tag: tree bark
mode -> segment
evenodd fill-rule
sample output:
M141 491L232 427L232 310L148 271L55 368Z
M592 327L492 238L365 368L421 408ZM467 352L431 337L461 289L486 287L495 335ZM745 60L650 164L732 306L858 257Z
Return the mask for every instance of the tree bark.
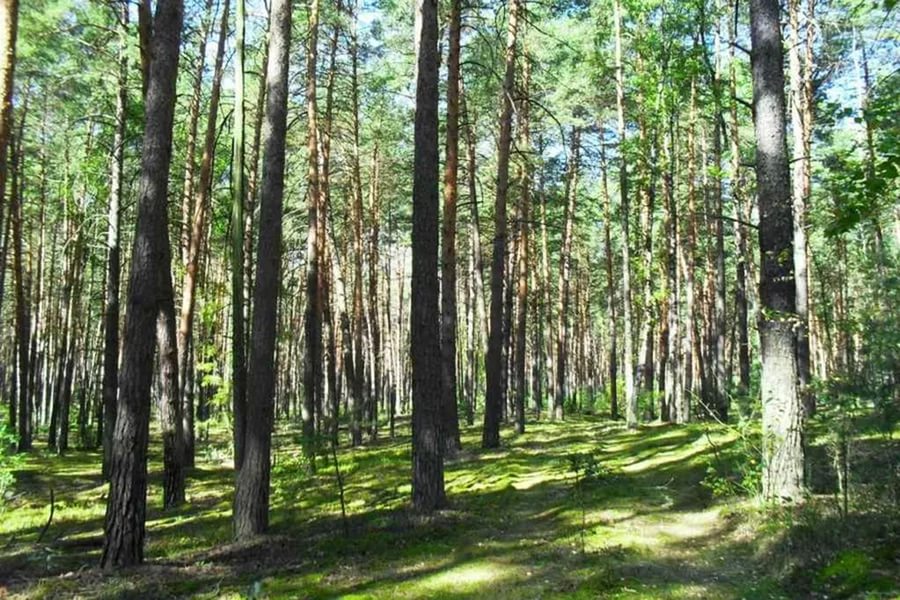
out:
M23 215L18 173L20 143L17 137L11 131L7 139L12 150L11 159L12 176L10 179L9 210L13 231L13 271L15 275L15 290L16 356L15 372L17 377L16 389L18 398L18 407L15 400L11 401L10 419L15 425L18 437L16 449L20 452L31 450L32 444L30 394L29 386L31 366L29 358L30 324L25 288L23 258ZM3 171L7 168L4 160Z
M438 78L438 22L436 0L416 0L416 38L417 54L414 170L413 185L411 307L410 316L412 379L412 502L414 509L428 513L445 506L441 409L442 394L438 265L439 261L438 233L439 225Z
M270 451L274 415L276 323L280 269L287 113L288 72L291 34L291 0L272 0L266 86L266 111L263 135L263 173L260 197L260 219L247 392L247 407L243 459L237 475L233 513L235 534L239 540L267 531L270 487Z
M178 224L180 257L183 265L187 265L191 231L190 225L193 211L196 162L195 157L201 98L203 89L203 76L206 64L206 53L208 37L213 19L213 0L206 0L205 12L201 24L199 36L200 40L194 73L193 86L188 112L185 157L185 165L181 203L181 218Z
M620 160L619 171L619 182L623 236L622 253L622 288L624 355L623 365L625 385L626 420L628 428L633 429L638 426L638 401L635 385L631 286L630 211L627 165L625 154L626 133L624 107L624 69L622 53L622 9L620 0L614 2L615 20L616 91L617 118Z
M323 390L322 293L321 288L321 251L324 228L320 223L322 206L319 170L316 75L317 71L317 52L319 17L319 0L310 0L308 15L309 35L307 42L307 107L308 129L307 135L308 161L308 215L306 291L307 296L305 320L306 354L304 373L303 428L307 448L311 447L314 430L314 407L320 402Z
M172 129L183 11L182 0L160 0L157 7L145 107L145 124L137 221L132 257L119 394L119 401L110 467L110 482L101 565L106 568L124 567L142 562L146 511L147 455L151 382L153 374L154 328L162 308L160 298L171 298L172 288L167 206L168 176L171 159Z
M482 444L483 448L497 448L500 443L500 423L503 407L503 391L504 383L502 375L503 347L504 300L503 293L505 276L507 237L507 201L509 186L509 168L512 133L512 120L519 4L517 0L508 0L508 24L505 54L505 72L502 87L500 131L498 146L498 168L494 216L495 226L491 274L490 326L486 367L487 384Z
M762 308L759 320L762 372L761 377L763 436L763 494L766 499L780 501L801 501L804 491L803 415L797 385L798 376L795 329L797 322L793 260L793 220L790 193L790 174L786 149L783 56L779 2L775 0L750 0L754 120L757 146L756 173L760 220L759 239L761 257L760 296Z
M457 403L457 252L456 247L459 149L460 38L461 20L460 0L451 0L449 19L449 40L447 88L446 149L445 155L442 226L441 331L442 399L441 406L445 455L453 457L461 447Z
M614 273L613 264L614 260L611 239L611 229L613 216L608 188L607 174L606 145L601 143L601 188L604 216L604 247L606 275L607 325L609 340L608 367L608 380L607 385L610 404L610 419L619 420L618 393L617 379L618 375L617 322L617 305L615 297Z
M246 399L247 369L245 357L245 317L245 248L246 238L244 210L246 191L246 181L244 169L245 146L244 141L244 60L245 0L236 0L236 15L234 81L235 97L233 140L231 238L232 362L232 404L234 429L233 433L235 470L239 472L243 457L244 430L246 423ZM261 112L261 105L257 110Z
M792 177L793 225L793 255L795 279L796 308L799 321L797 331L797 362L799 390L807 416L815 412L815 400L809 388L811 376L809 297L809 281L807 229L808 204L811 186L810 147L812 120L811 99L811 83L812 57L811 42L808 38L805 43L811 47L806 56L807 64L802 64L800 53L804 48L800 40L800 22L801 0L788 0L788 10L790 31L788 44L791 124L793 139L791 162L794 168ZM807 22L807 38L812 35L812 26ZM815 0L806 0L811 7Z
M556 366L556 382L554 400L554 420L562 420L564 415L564 405L569 393L567 377L569 316L571 255L574 231L574 225L580 155L580 129L574 128L571 135L571 144L565 193L564 225L560 257L558 315L556 350L557 357Z
M209 105L209 110L197 197L194 203L185 270L182 286L182 301L177 332L177 351L178 369L182 374L187 371L196 300L196 291L202 244L205 236L206 218L211 192L216 141L218 126L218 112L222 78L225 43L228 31L229 0L224 0L215 59L213 79ZM178 400L182 405L185 419L190 421L186 430L182 428L182 442L186 465L193 465L193 406L184 406L188 397L186 393L186 378L182 378L180 387L176 388ZM231 311L242 316L238 305Z
M102 385L103 403L103 454L102 475L108 477L112 450L113 434L115 428L118 381L119 341L119 304L121 269L121 254L119 229L122 197L125 133L127 113L128 33L128 2L122 0L117 14L119 41L115 129L110 167L110 191L108 203L107 244L107 273L104 322L103 381Z
M523 434L525 430L525 404L527 388L526 381L526 344L528 305L529 247L531 175L533 166L528 162L531 158L529 111L530 64L526 59L523 69L522 94L519 107L519 150L526 156L520 163L518 177L521 187L517 215L517 265L516 310L517 319L514 356L515 428L517 434Z

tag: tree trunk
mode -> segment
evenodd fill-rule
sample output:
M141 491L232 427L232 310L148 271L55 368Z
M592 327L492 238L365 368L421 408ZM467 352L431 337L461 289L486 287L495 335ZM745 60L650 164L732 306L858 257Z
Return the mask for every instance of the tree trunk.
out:
M263 174L260 197L260 222L247 391L247 405L243 459L237 475L233 513L235 534L238 539L245 539L265 532L268 526L271 439L274 416L276 324L281 257L282 222L287 118L287 98L291 27L291 0L272 0L266 86L266 111L263 135Z
M793 245L793 220L790 193L790 174L786 150L783 54L778 0L752 0L750 4L754 119L757 146L756 169L760 219L759 236L761 258L760 297L762 308L759 321L762 370L761 377L763 436L763 495L768 500L801 501L804 491L803 415L797 384L798 371L794 328L797 321L792 253Z
M122 0L118 20L119 45L117 91L115 117L115 129L110 167L110 191L108 203L107 252L107 274L104 319L103 389L103 454L102 475L108 477L112 450L113 434L115 428L118 379L119 337L119 304L121 269L119 225L122 196L125 135L127 112L128 34L128 2Z
M438 22L436 0L416 0L416 42L417 54L414 170L413 187L412 263L410 329L411 336L410 353L412 365L412 502L414 509L428 513L440 508L446 503L444 487L442 426L441 417L442 379L439 317L440 313L438 272L439 254L438 238L439 222L438 81Z
M630 222L630 209L627 166L626 159L624 155L626 136L624 108L624 69L622 53L622 9L620 0L614 2L615 18L616 91L619 148L620 152L619 181L623 235L622 254L622 287L624 355L623 365L625 384L626 419L628 428L636 428L638 424L638 401L635 385L631 283Z
M797 362L799 390L807 416L813 414L815 409L815 400L808 387L811 382L810 343L808 243L806 230L809 197L811 186L810 150L811 128L811 89L809 95L806 88L811 85L812 64L801 64L800 22L801 0L788 0L788 9L790 30L788 47L789 51L790 106L793 140L791 162L794 168L792 179L793 221L793 255L795 279L796 309L799 320L797 328ZM811 36L812 25L807 22L807 37ZM812 60L811 47L806 56L807 62ZM814 6L814 0L807 0L810 6Z
M504 386L502 365L503 357L504 290L507 237L507 201L509 186L509 168L512 133L512 121L518 18L519 0L508 0L508 27L505 54L505 71L502 88L499 143L498 141L498 168L494 218L495 224L491 276L490 328L486 366L487 385L482 446L486 448L497 448L500 443L500 423L503 406L503 390Z
M675 196L675 168L673 155L675 122L670 122L663 150L666 171L664 175L664 194L666 241L666 285L668 294L667 305L667 342L665 362L664 397L664 410L660 417L665 421L675 420L677 414L676 405L680 396L679 376L681 371L685 366L681 359L679 346L681 339L680 314L681 282L678 275L679 231L678 205Z
M579 169L580 151L580 129L574 128L571 135L571 144L565 193L564 227L560 255L558 318L556 348L557 357L556 366L556 382L554 400L554 420L563 420L564 405L569 393L567 377L569 312L570 296L570 281L571 259Z
M217 46L203 155L201 164L197 198L194 202L189 242L182 289L182 302L177 333L177 350L178 370L182 373L187 372L188 352L193 330L193 323L196 300L196 291L200 256L205 232L207 209L210 201L218 123L218 113L223 67L224 51L228 28L229 0L225 0L222 8L221 21ZM193 433L192 428L182 431L186 465L193 465ZM186 379L182 378L181 386L177 390L178 401L184 404L187 398L185 383ZM189 420L193 410L193 406L187 406L183 412ZM239 304L231 311L242 317ZM238 227L236 236L241 235Z
M367 392L364 355L364 335L365 321L363 309L363 263L364 251L362 227L363 221L363 204L360 159L358 56L356 27L354 18L351 34L351 90L353 117L352 122L353 143L352 148L352 208L351 212L354 248L353 255L353 333L354 371L352 391L358 411L364 409L369 439L374 441L377 423L373 418L377 413L373 408L372 399ZM356 417L357 422L362 420Z
M737 80L735 50L737 32L734 19L730 27L729 62L729 94L732 99L730 106L730 124L729 128L731 160L731 186L736 220L735 226L736 266L735 312L737 332L738 358L738 396L744 398L749 393L750 381L750 350L748 316L748 274L747 263L749 256L748 243L749 233L744 218L750 212L746 208L748 202L743 192L744 184L741 170L740 141L737 103L734 99L737 93Z
M310 0L308 15L309 33L307 44L307 99L308 135L307 141L308 153L308 216L306 289L307 297L305 321L306 355L304 374L303 429L307 448L311 447L314 430L314 407L320 402L323 391L322 292L320 288L322 276L321 251L324 228L320 225L322 206L319 172L319 165L316 85L319 0Z
M517 264L516 307L517 323L516 327L514 375L515 387L515 432L522 435L525 431L526 368L526 344L528 305L529 247L531 173L530 165L520 161L518 177L521 183L520 196L517 213ZM519 108L519 151L530 157L530 134L529 111L530 63L526 60L523 67L522 96Z
M246 399L247 369L245 357L245 320L246 316L245 287L245 248L246 238L244 210L246 199L246 180L244 168L245 147L244 140L244 60L245 0L236 0L236 17L234 81L235 97L233 137L231 240L231 256L232 278L231 283L232 317L232 402L234 425L233 437L235 444L235 468L239 472L242 459L244 432L246 421ZM262 112L262 106L258 106L257 111Z
M447 456L454 456L461 447L457 403L457 373L456 369L457 341L457 254L456 245L459 149L460 40L461 18L460 0L451 0L449 19L449 40L447 88L446 150L445 154L442 235L441 319L442 389L441 409L442 413L444 452Z
M206 63L207 42L213 19L213 0L206 0L205 12L201 24L199 35L200 40L197 56L197 61L194 72L193 88L188 111L185 157L185 165L181 203L181 218L178 224L180 257L183 265L187 265L191 231L190 225L193 211L194 195L194 180L196 168L196 162L195 157L201 98L203 89L203 76Z
M167 204L168 178L171 157L172 129L183 11L182 0L160 0L157 7L145 107L145 124L136 232L132 255L118 406L110 469L110 482L101 565L106 568L124 567L142 562L146 511L147 453L150 414L150 395L153 372L154 330L161 308L160 298L171 298L172 290Z
M617 305L615 299L614 271L613 266L613 252L611 240L611 229L613 216L608 188L607 173L606 149L605 145L601 143L601 191L603 203L604 219L604 247L606 276L607 326L609 338L608 371L608 380L607 385L610 404L610 419L619 420L617 379L618 375L617 351Z
M17 448L19 452L29 451L32 446L30 395L29 385L31 366L29 358L30 324L25 288L23 260L23 216L21 192L18 173L19 155L21 143L17 137L11 134L8 138L8 144L12 148L10 166L12 170L10 181L9 208L13 231L13 271L15 275L15 312L17 361L15 368L17 379L18 406L11 400L10 420L16 424L16 430L18 435ZM7 168L4 160L3 171Z

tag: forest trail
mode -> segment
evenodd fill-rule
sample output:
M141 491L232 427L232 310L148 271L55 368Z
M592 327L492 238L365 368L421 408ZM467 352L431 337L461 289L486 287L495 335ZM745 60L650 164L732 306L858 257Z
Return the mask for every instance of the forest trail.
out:
M97 570L105 491L95 473L98 456L92 452L73 452L61 459L42 453L29 456L20 475L22 493L1 519L0 584L25 597L57 597L74 593L92 597L143 597L468 598L490 596L500 598L700 598L781 597L774 585L754 569L752 541L701 483L710 461L736 440L733 432L702 423L685 427L650 425L635 433L607 421L586 419L534 424L524 436L505 438L502 450L478 450L476 428L464 430L464 451L447 465L447 488L451 506L433 518L416 517L407 512L409 448L406 436L338 453L347 501L349 538L344 536L332 465L320 464L316 476L306 475L296 431L279 431L273 476L273 536L250 544L230 544L230 475L224 447L211 442L188 481L189 506L173 512L160 511L159 472L151 472L148 566L112 576ZM47 517L46 485L56 480L56 514L41 545L34 542ZM589 476L576 487L574 464Z

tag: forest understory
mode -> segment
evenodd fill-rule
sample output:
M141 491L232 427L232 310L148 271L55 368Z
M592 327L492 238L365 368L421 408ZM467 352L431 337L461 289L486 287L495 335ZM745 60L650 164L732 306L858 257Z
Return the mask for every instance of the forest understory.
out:
M900 459L900 444L881 435L862 436L853 447L854 478L847 516L842 515L830 453L820 437L809 446L812 498L805 508L765 511L740 488L744 444L753 443L754 431L703 423L682 426L651 424L636 432L592 416L562 423L541 421L497 450L477 450L478 427L463 429L464 452L446 465L446 488L452 499L450 507L427 518L409 510L409 424L397 429L403 435L337 453L346 501L347 520L343 522L333 461L323 454L316 475L308 475L297 429L285 424L275 432L271 535L247 542L233 543L230 509L233 477L224 429L214 429L198 447L197 465L188 475L186 505L162 511L161 469L150 471L147 555L151 557L143 567L107 573L98 568L106 489L96 469L96 451L74 451L61 458L44 451L31 453L18 471L19 489L0 525L0 589L16 598L192 597L203 598L476 598L487 592L496 598L889 598L900 594L900 514L885 508L884 466ZM151 460L161 457L161 447L151 445ZM49 521L51 488L54 496L53 518Z

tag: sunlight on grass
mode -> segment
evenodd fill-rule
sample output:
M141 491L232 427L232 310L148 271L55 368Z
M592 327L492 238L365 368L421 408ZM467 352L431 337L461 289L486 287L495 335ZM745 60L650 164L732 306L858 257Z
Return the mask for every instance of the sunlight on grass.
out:
M508 567L489 562L477 562L461 565L425 578L417 583L416 588L423 591L438 592L451 590L455 592L473 591L499 581L508 576Z

